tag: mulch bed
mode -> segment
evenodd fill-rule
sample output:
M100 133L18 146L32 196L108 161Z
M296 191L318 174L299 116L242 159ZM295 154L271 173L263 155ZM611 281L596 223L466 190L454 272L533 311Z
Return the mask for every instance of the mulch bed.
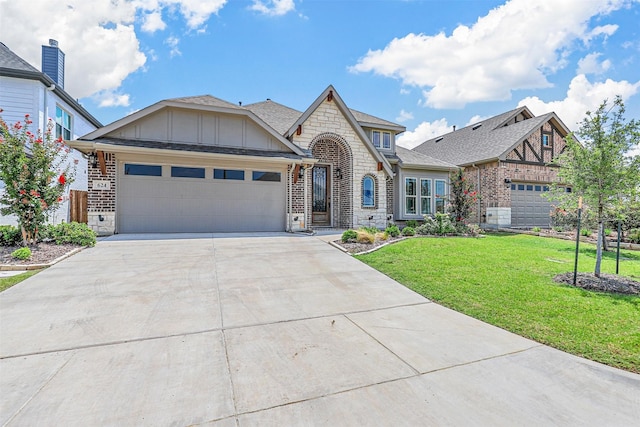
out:
M48 243L42 242L34 246L30 246L33 255L27 260L14 259L10 254L21 246L0 247L0 265L16 265L25 266L37 264L47 264L81 246L70 244L63 244L59 245L54 243Z
M372 250L386 244L404 239L405 237L398 236L400 237L391 237L386 240L377 240L373 243L360 243L352 242L344 243L340 240L333 241L334 244L341 247L349 253L352 254L356 254Z
M590 273L577 273L576 286L588 290L620 294L640 295L640 282L627 278L611 274L601 274L599 278ZM573 273L565 273L554 276L554 280L559 283L569 284L573 286Z

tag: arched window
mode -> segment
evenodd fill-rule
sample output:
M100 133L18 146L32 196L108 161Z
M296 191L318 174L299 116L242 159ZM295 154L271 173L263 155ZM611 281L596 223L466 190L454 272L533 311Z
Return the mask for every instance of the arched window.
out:
M375 207L375 182L372 176L364 176L362 183L362 207Z

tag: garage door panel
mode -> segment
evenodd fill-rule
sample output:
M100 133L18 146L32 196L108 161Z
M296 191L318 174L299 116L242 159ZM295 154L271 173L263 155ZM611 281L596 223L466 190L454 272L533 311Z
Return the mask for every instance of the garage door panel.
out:
M550 223L550 219L551 203L544 197L542 191L534 191L536 187L541 188L541 183L524 183L524 190L518 190L518 183L511 187L511 225L515 227L549 227ZM526 190L531 187L534 190Z
M209 179L191 178L151 177L128 176L121 174L119 178L118 191L118 231L122 233L135 232L225 232L248 231L283 231L285 227L285 212L286 194L284 182L256 183L252 181L213 180L208 173Z

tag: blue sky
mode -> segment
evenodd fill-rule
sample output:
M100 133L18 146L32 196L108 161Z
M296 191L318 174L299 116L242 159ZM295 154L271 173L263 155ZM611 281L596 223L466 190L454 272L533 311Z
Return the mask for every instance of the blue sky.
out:
M0 40L39 69L41 45L54 37L66 55L66 90L105 124L166 98L208 94L233 102L251 103L269 99L304 111L329 84L333 84L349 107L403 124L408 129L399 143L411 147L425 139L525 104L537 115L555 110L568 127L574 129L586 110L595 109L602 100L620 94L626 101L628 118L640 116L640 0L475 0L426 1L414 0L91 0L32 0L28 9L20 1L0 0Z

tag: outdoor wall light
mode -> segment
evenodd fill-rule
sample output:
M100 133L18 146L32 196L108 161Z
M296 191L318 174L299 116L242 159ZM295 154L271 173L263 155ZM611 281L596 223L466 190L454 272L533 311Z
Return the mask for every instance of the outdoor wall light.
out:
M94 168L97 166L98 160L97 154L94 152L92 152L88 154L88 160Z
M336 168L334 172L335 173L335 177L338 179L342 179L343 175L342 177L342 172L340 168Z
M505 178L504 180L505 184L510 184L512 182L510 178Z
M298 178L300 179L304 178L304 165L300 165L299 171L298 174Z

